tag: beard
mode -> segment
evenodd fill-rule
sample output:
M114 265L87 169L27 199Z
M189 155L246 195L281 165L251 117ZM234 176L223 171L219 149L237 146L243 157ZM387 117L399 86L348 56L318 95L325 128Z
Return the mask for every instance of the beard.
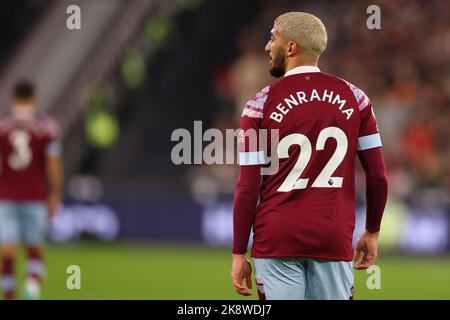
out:
M282 77L285 73L285 55L281 48L278 53L273 60L272 65L270 69L270 74L275 77L277 78Z

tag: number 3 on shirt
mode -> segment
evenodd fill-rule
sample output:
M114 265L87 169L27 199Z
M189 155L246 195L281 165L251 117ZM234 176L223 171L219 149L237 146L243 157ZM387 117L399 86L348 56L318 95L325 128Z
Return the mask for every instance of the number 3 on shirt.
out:
M295 133L287 136L280 141L278 145L278 158L284 159L289 157L289 147L295 144L301 147L300 153L296 163L286 178L277 191L282 192L288 192L297 189L306 189L309 179L299 179L310 159L312 154L312 148L311 143L306 135ZM336 127L327 127L321 131L318 137L316 147L317 150L324 150L325 143L329 138L333 138L337 141L337 146L334 153L319 175L313 183L312 187L322 188L320 187L337 188L342 187L343 177L333 177L331 176L344 158L348 147L348 141L344 131Z
M30 165L32 158L32 152L29 145L30 141L30 135L26 131L20 130L16 130L11 132L9 136L9 140L13 149L13 150L8 159L9 166L14 170L19 171L26 169Z

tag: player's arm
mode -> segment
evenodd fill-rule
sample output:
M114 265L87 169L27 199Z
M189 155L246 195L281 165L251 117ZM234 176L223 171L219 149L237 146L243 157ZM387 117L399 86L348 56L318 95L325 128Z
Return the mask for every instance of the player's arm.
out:
M254 219L254 215L260 192L261 172L261 165L241 165L239 176L236 186L233 208L233 226L234 230L233 235L233 254L245 256Z
M51 217L56 213L61 202L62 196L62 188L63 178L61 162L61 157L58 155L49 155L46 160L48 185L49 185L48 204L48 212Z
M378 252L378 239L382 217L386 203L388 191L386 170L381 145L381 140L376 123L376 120L370 103L366 98L368 104L362 112L362 122L359 140L358 141L358 157L365 173L366 187L366 230L359 238L356 244L354 260L354 265L355 269L365 269L376 263Z
M386 171L381 147L358 152L358 156L365 173L366 185L366 230L359 238L356 245L354 259L355 263L354 267L357 269L366 269L375 263L377 258L377 249L379 232L382 218L387 199L387 182Z
M358 156L365 173L366 187L366 230L370 233L378 233L379 231L383 213L387 199L387 178L385 165L383 157L382 148L376 148L358 152Z
M63 179L63 175L61 155L61 142L55 133L55 137L47 144L45 152L46 152L46 170L48 185L48 195L47 202L48 212L50 217L54 216L58 209L60 205L62 197ZM54 131L59 132L58 128Z
M233 251L232 255L233 259L232 266L231 275L234 287L237 293L243 295L251 295L250 289L252 288L251 277L251 266L246 257L247 248L251 230L253 223L256 206L259 198L261 174L261 169L259 165L252 165L250 166L241 166L238 180L236 186L233 210ZM244 278L246 282L247 288L243 285Z
M238 180L236 184L235 194L233 208L233 243L232 256L233 260L231 274L233 285L237 293L243 295L251 295L251 265L246 257L247 248L253 223L257 204L259 199L261 180L261 167L265 161L263 152L258 140L264 104L267 98L268 88L266 86L254 99L250 100L244 108L243 116L241 118L239 144L239 157L240 171ZM246 288L243 284L244 278L247 286Z

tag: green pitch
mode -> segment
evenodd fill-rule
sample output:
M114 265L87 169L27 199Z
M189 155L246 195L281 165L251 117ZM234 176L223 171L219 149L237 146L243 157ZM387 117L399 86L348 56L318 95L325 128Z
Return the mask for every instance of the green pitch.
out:
M43 289L43 299L211 299L257 299L256 291L250 298L240 297L234 293L229 278L230 255L228 250L189 246L81 243L74 245L50 245L47 249L48 274ZM355 299L450 299L450 258L423 258L382 256L377 263L381 269L381 290L369 290L366 285L369 275L364 271L357 271L355 281ZM68 265L78 265L81 270L81 290L67 290L66 281L69 276L66 272ZM23 278L23 263L19 267L19 275Z

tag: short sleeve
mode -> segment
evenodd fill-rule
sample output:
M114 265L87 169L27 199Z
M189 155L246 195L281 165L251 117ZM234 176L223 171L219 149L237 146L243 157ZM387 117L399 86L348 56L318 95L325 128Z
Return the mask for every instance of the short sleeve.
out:
M355 98L357 106L360 112L360 127L358 137L358 151L370 149L382 146L381 137L378 128L376 120L371 101L370 100L363 90L358 88L352 84L346 81L347 85L352 92Z
M374 113L371 103L369 102L365 108L361 110L361 121L358 140L358 151L370 149L382 146L381 138Z
M241 166L250 165L261 165L266 162L264 150L263 146L260 143L259 135L261 127L262 117L263 119L264 106L266 102L269 91L269 85L256 94L256 96L249 100L244 107L240 122L240 128L238 140L239 159L239 163Z
M60 132L60 127L58 123L54 120L50 119L46 121L45 126L47 137L46 150L46 154L50 156L57 156L61 154L62 146Z

